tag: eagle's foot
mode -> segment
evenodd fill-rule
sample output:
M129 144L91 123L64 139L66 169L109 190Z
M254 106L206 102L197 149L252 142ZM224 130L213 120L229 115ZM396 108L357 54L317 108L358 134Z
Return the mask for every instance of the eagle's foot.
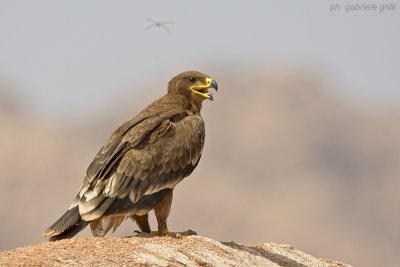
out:
M184 236L198 235L197 234L195 231L191 230L185 230L187 231L177 232L171 232L167 231L168 233L163 236L169 236L177 238L182 238Z
M189 230L181 232L171 232L168 230L164 230L162 231L153 231L149 233L141 232L137 231L137 235L135 236L142 237L155 237L157 236L172 237L180 239L184 236L197 235L197 233L195 231L191 230Z
M135 235L133 236L138 237L145 237L147 238L156 236L151 232L148 232L136 230L134 231Z
M198 234L194 231L190 229L185 231L179 232L178 232L175 234L182 236L180 237L184 236L187 236L196 235Z

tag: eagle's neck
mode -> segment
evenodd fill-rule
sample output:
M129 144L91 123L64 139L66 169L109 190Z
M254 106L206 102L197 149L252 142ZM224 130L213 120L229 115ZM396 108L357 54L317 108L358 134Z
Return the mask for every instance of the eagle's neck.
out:
M194 101L190 101L190 105L189 110L195 114L198 115L200 115L201 107L202 109L202 104L201 102L197 103Z
M175 94L170 92L166 96L168 100L166 101L171 102L173 102L183 108L183 109L188 111L188 115L189 113L193 114L200 115L201 110L202 106L202 102L192 98L188 95Z

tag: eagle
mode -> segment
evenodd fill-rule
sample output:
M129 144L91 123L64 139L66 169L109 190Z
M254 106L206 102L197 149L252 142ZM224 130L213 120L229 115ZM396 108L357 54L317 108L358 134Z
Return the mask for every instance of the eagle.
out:
M205 126L201 114L203 100L214 100L213 95L208 89L218 90L217 82L207 75L197 71L187 71L177 75L169 81L167 93L163 96L149 105L132 119L124 123L114 131L105 144L99 151L87 169L86 174L77 195L67 211L52 225L43 233L43 237L48 237L51 242L72 237L82 230L89 224L94 236L103 236L111 229L115 230L126 218L131 218L136 222L141 232L162 236L172 236L180 234L168 231L167 220L170 212L174 189L177 184L192 173L198 164L202 154L205 136ZM152 232L148 221L148 212L154 210L158 225L158 231ZM191 234L190 230L182 233Z

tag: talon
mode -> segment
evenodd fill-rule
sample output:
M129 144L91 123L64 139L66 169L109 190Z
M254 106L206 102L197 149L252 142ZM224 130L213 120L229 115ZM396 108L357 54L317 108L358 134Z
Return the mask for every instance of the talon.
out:
M197 233L196 232L192 230L188 230L181 232L171 232L167 230L162 230L164 231L152 231L149 233L137 231L134 232L137 233L137 236L154 237L158 236L161 237L172 237L174 238L181 239L185 236L197 235Z
M190 229L184 232L189 236L192 235L198 235L197 232L194 231Z
M150 234L154 236L168 236L170 234L169 231L151 231Z
M154 234L145 232L141 231L136 231L138 230L134 231L136 234L135 236L138 237L152 237L153 235Z

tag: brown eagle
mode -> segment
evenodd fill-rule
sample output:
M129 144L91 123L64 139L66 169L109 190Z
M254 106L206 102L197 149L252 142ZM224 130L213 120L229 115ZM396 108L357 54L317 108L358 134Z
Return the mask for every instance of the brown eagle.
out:
M148 106L132 119L123 124L114 131L106 143L100 150L88 168L84 180L74 201L64 215L45 231L43 235L53 241L72 237L89 224L94 236L104 236L111 228L115 231L125 218L129 217L135 220L142 232L151 233L147 214L154 209L158 224L158 231L152 232L157 235L176 235L168 230L167 222L173 195L173 190L180 181L192 173L199 162L204 144L205 132L204 123L200 113L204 99L213 100L213 95L208 91L210 87L218 90L217 83L207 75L196 71L186 71L169 80L168 93Z

